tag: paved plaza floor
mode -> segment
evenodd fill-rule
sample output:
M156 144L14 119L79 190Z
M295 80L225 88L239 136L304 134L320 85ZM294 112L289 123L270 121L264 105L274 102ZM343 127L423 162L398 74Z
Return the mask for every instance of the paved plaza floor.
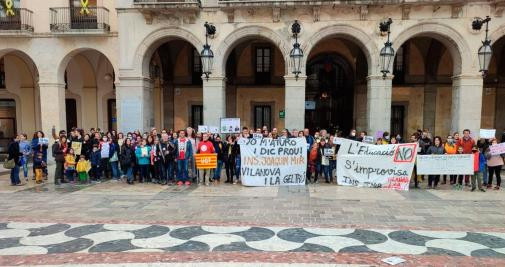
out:
M24 186L10 186L8 174L0 177L0 265L99 266L289 266L388 265L381 260L396 255L406 261L397 266L429 265L434 266L505 266L505 192L492 190L485 192L455 191L447 184L436 190L412 189L408 192L346 187L325 184L291 187L246 187L226 184L203 186L178 187L144 183L131 186L121 182L107 181L99 184L54 186L51 182L38 186L31 180Z

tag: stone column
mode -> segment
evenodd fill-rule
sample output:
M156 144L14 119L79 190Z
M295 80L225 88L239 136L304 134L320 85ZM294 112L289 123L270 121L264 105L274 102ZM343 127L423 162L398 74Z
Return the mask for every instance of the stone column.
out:
M208 126L220 126L220 119L226 117L226 84L225 77L210 77L207 79L203 77L203 114L204 124Z
M424 94L423 117L423 129L429 129L434 136L435 132L436 112L437 87L438 86L431 84L426 84L424 90Z
M131 131L140 130L141 132L148 131L154 126L154 112L153 91L153 87L148 78L140 77L119 77L120 81L119 86L116 87L116 98L118 118L118 127L119 131L126 133Z
M284 76L285 82L285 128L289 129L290 131L294 129L301 130L305 127L305 96L306 76L301 76L297 78L293 76Z
M367 76L367 127L368 135L374 135L378 131L390 131L391 117L392 82L392 76L389 76L384 79L381 75L375 76Z
M65 94L65 85L57 83L49 83L39 82L40 96L41 124L41 126L43 131L46 135L47 138L52 139L51 132L52 128L54 127L56 131L56 135L60 130L66 130L66 117Z
M453 76L452 105L452 124L451 128L453 132L457 131L461 133L465 129L470 129L477 137L481 124L482 101L483 85L483 78L479 75L474 76L468 75Z

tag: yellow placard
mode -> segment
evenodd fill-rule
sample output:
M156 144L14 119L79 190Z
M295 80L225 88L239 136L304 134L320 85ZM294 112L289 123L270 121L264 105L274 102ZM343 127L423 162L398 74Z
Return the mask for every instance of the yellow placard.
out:
M71 147L74 151L75 156L76 155L80 155L81 153L82 147L82 143L80 142L73 142L71 143Z
M217 154L213 153L215 154L196 154L195 157L195 161L197 169L213 169L217 168Z

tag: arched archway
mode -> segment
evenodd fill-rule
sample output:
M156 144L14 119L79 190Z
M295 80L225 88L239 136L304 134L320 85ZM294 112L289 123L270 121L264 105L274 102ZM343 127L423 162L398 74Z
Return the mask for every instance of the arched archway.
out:
M98 128L105 131L110 130L116 130L115 123L117 119L115 110L109 111L110 100L115 100L115 88L114 81L116 74L114 67L108 57L99 51L94 49L79 48L66 55L61 61L59 66L58 79L63 81L65 92L65 112L67 131L73 128L81 128L85 129Z
M502 104L505 100L505 31L502 27L491 34L492 46L493 54L489 66L488 74L484 78L484 87L482 99L482 114L481 128L486 129L496 129L496 136L499 142L505 142L505 138L501 137L505 134L505 106Z
M0 89L5 89L0 91L0 153L6 153L8 144L13 137L18 133L25 133L30 137L33 132L40 128L40 107L38 83L38 69L31 57L25 53L21 51L13 49L0 50Z

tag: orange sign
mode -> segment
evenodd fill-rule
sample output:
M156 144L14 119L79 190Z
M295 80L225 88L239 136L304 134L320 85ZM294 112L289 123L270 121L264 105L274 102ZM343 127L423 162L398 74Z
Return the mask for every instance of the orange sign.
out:
M197 169L213 169L217 168L217 154L196 154L195 157L195 161Z

